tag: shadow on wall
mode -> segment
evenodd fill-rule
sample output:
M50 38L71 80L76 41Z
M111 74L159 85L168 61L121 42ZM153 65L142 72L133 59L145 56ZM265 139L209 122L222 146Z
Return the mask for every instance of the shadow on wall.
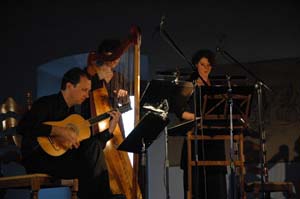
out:
M267 163L267 166L269 171L279 163L284 163L284 167L282 176L284 176L282 181L287 182L292 182L294 186L297 199L300 199L300 155L299 157L300 151L300 135L296 140L294 144L294 151L296 155L294 157L290 162L289 157L290 151L289 146L284 144L279 146L277 154L276 152ZM260 144L255 141L246 140L244 145L245 149L246 171L246 182L256 181L260 181L261 170L259 162L261 153L260 148ZM287 197L284 193L282 194Z
M293 160L289 163L287 164L286 169L286 181L289 181L293 183L295 188L296 194L296 198L299 199L300 199L300 161L300 135L295 142L294 147L294 151L296 155L295 155ZM299 131L298 133L300 133Z

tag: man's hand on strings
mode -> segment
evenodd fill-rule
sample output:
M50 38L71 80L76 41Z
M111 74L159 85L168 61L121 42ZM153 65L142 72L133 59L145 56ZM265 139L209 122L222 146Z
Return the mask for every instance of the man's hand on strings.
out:
M119 119L121 115L122 114L118 111L112 111L108 113L111 117L111 119L109 125L109 129L108 129L110 133L114 133L113 132L115 129L119 121Z
M66 127L52 126L52 130L50 135L52 140L53 140L57 145L66 149L78 148L80 144L78 140L78 137L75 131L77 131L76 130L70 127Z
M117 96L117 98L124 97L126 97L128 95L128 91L127 91L123 89L119 89L118 91L116 90L114 90L114 92Z

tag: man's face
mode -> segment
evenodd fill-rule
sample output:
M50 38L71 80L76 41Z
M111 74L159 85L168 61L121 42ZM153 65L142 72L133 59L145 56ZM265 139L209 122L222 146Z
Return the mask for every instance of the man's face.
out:
M84 102L83 101L89 97L89 93L91 89L91 81L86 77L81 75L79 83L74 86L72 84L70 87L70 97L73 103L71 103L75 105L79 105Z

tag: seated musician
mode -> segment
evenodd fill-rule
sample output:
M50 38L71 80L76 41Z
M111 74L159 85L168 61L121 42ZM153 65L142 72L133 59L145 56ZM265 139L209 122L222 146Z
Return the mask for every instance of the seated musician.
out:
M199 177L198 180L199 183L197 188L195 185L196 181L195 176L195 168L193 168L192 178L193 189L192 187L194 198L206 198L205 196L210 199L213 198L221 199L223 198L227 198L226 183L226 167L220 166L208 166L204 167L202 166L198 170ZM199 86L205 85L199 77L199 74L205 82L206 82L208 86L212 86L209 77L212 67L215 63L215 56L213 52L205 49L198 50L193 56L192 61L193 65L197 67L197 71L192 74L190 79L191 81L195 80L195 83ZM225 152L224 141L214 140L204 140L202 145L202 141L200 139L198 146L198 154L199 160L225 160ZM176 114L180 119L187 120L194 120L194 108L193 97L192 95L186 107L178 108ZM182 150L181 159L181 167L184 172L184 190L185 198L187 198L186 194L188 190L188 178L187 155L187 144L185 139ZM195 197L196 188L197 189L199 196ZM197 110L197 116L200 116L199 110ZM199 99L197 96L197 102L195 103L200 103ZM196 89L196 95L198 96L198 89ZM198 134L201 134L201 130L199 128ZM194 150L192 147L192 154L194 154ZM210 132L203 132L208 134Z
M109 100L108 101L108 105L115 109L119 104L123 105L129 103L130 101L128 93L128 88L129 86L127 81L123 75L115 70L120 62L120 55L114 55L115 51L119 49L121 45L120 40L116 39L104 39L98 47L96 54L97 58L90 60L86 69L87 73L91 76L92 86L92 91L96 90L96 89L105 87L108 93ZM82 114L88 119L91 115L91 103L97 103L97 100L101 99L94 99L95 101L86 100L81 106ZM119 124L122 130L122 119L120 116L120 120ZM105 143L107 140L107 138L103 138ZM113 57L113 59L110 58Z
M96 52L90 52L89 54L87 67L85 69L91 79L92 87L90 95L91 97L84 102L81 106L81 112L85 118L89 118L92 116L97 115L107 109L110 110L129 103L130 103L128 92L129 88L127 82L122 73L115 70L120 61L120 58L127 46L124 47L124 43L117 39L105 39L99 45ZM111 188L113 193L120 198L131 197L123 191L125 189L130 189L130 185L123 183L125 178L126 179L131 177L125 175L124 171L132 169L129 160L128 154L120 153L113 147L109 147L105 148L107 141L115 135L115 139L113 139L114 146L120 144L121 136L125 137L124 129L122 119L122 117L119 117L119 121L114 134L110 134L100 133L100 140L105 151L107 163L108 168L113 168L109 170L109 174L111 177ZM95 126L94 131L99 131L99 126ZM119 180L120 184L114 183L115 179ZM128 162L126 161L128 157ZM118 157L122 156L122 158Z
M89 97L89 93L91 89L91 81L83 70L79 68L72 68L64 74L61 84L61 90L56 94L42 97L33 103L32 107L23 117L20 121L17 127L17 131L23 136L21 151L22 151L22 162L28 173L46 173L59 178L79 178L79 189L78 196L82 199L104 198L107 199L113 198L110 188L107 167L102 149L102 145L97 134L81 141L78 140L78 136L74 131L74 127L66 126L44 124L48 121L61 121L74 113L74 106L80 104ZM46 137L62 149L66 149L65 153L59 156L53 156L48 154L46 149L42 148L36 140L41 137ZM120 115L116 110L109 113L111 117L109 128L105 131L112 133L117 125ZM75 127L77 122L75 119L74 123ZM79 134L81 133L79 127Z

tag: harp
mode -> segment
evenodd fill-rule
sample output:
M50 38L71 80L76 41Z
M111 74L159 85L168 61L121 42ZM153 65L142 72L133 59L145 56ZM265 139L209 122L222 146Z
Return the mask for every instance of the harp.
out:
M104 151L110 179L110 186L113 194L121 194L125 195L127 199L142 199L142 194L138 182L138 156L134 155L132 164L130 161L129 153L117 150L118 146L122 143L125 137L126 126L123 125L131 123L133 128L139 120L140 84L140 51L141 35L138 27L133 26L128 37L122 41L120 46L111 54L107 55L97 53L93 51L89 53L87 70L90 75L97 75L97 62L106 61L112 61L120 58L120 61L114 70L112 79L101 87L93 90L90 97L91 113L92 116L101 114L110 110L118 105L130 102L134 106L131 121L123 122L126 118L122 114L121 122L114 131L114 137L106 143ZM100 122L94 127L96 131L102 131L108 128L109 123L109 119ZM118 98L115 91L120 88L127 91L130 97Z

